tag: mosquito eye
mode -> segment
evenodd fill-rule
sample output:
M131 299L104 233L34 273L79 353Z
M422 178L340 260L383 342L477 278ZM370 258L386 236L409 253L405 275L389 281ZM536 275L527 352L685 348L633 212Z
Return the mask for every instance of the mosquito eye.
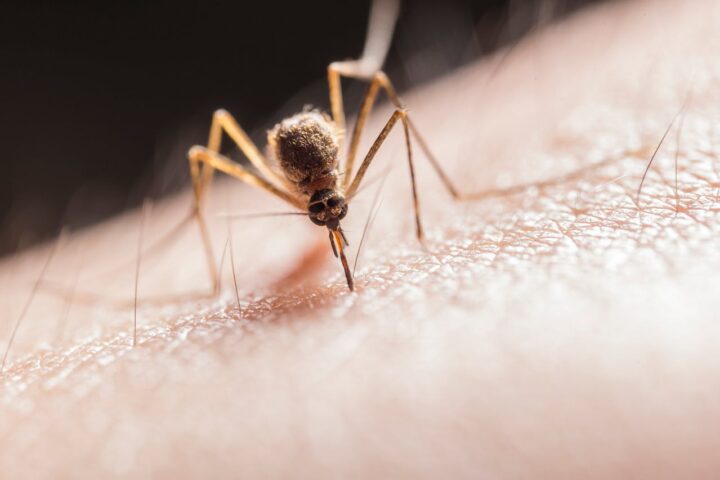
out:
M339 203L338 199L336 198L332 198L328 200L327 201L326 203L328 207L332 208L336 207Z
M338 218L341 219L343 219L346 215L348 211L348 210L347 206L344 206Z
M314 203L316 204L311 204L309 207L309 211L312 213L318 213L322 212L325 208L325 206L321 203Z

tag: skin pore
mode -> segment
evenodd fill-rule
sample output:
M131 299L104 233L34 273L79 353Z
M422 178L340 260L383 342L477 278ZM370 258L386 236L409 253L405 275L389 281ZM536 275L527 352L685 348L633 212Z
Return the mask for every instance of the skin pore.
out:
M358 242L376 189L382 184L381 209L367 237L351 294L327 244L327 232L301 217L235 220L231 225L238 290L236 299L228 252L223 265L223 293L218 299L202 295L210 286L196 225L187 225L174 241L143 256L139 283L137 347L131 346L139 212L130 213L83 232L69 234L59 246L17 336L0 382L0 471L5 477L95 478L99 477L368 478L713 478L718 470L720 370L716 355L720 331L720 68L718 64L720 11L713 1L644 1L606 4L571 18L522 42L491 79L497 57L470 66L404 95L412 117L460 190L492 192L482 201L454 204L416 147L422 213L428 239L424 248L414 238L410 191L401 132L393 133L370 177L392 167L386 180L373 183L350 207L345 228L353 248ZM282 211L287 207L260 191L217 177L205 209L219 258L228 237L227 220L217 214ZM0 332L7 339L52 246L46 246L3 260L0 270L4 310ZM190 191L154 206L144 228L144 244L152 245L182 219L190 204ZM640 178L659 140L687 97L687 103L659 150L637 202L635 197ZM366 130L377 133L392 111L386 106L374 114ZM373 140L368 132L361 151Z

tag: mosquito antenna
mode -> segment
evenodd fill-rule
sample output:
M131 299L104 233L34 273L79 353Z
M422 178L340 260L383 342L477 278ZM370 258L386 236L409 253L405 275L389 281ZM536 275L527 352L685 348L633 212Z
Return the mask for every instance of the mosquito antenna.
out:
M62 229L60 233L49 253L43 266L33 286L30 294L14 326L7 344L0 367L0 373L3 373L10 350L20 326L25 317L40 286L49 266L65 236L66 229Z
M367 219L363 228L361 238L358 245L358 249L354 260L353 271L353 277L355 272L365 239L367 234L379 211L382 204L380 200L380 195L382 191L390 170L388 169L383 178L374 196Z
M305 216L308 214L305 212L267 212L263 213L252 213L246 214L224 213L218 214L218 217L231 219L261 218L283 216Z
M390 164L382 173L378 175L363 182L363 184L354 192L353 198L358 196L367 189L374 184L379 181L384 179L389 173L393 168Z
M370 212L372 215L369 214L367 220L363 229L362 235L360 241L358 245L358 250L355 257L353 267L353 276L355 273L364 242L368 233L378 214L382 205L382 201L380 201L374 211Z
M140 269L142 254L142 244L145 224L152 208L152 201L146 199L143 204L138 237L137 253L137 257L135 273L134 300L133 334L132 347L136 346L137 342L137 317L138 295L138 289Z
M363 69L367 69L372 73L382 68L390 46L396 22L399 12L399 0L374 0L372 4L369 16L368 26L364 48L359 61Z
M658 152L679 115L684 112L690 97L690 92L688 92L680 109L676 112L657 145L643 173L636 195L636 204L639 204L639 199L643 185L647 175ZM676 167L677 169L677 162Z

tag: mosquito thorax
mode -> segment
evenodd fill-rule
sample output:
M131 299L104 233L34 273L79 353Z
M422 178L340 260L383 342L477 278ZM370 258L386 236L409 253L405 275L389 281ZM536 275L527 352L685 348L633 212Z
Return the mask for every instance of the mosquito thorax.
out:
M345 217L348 210L348 206L346 200L337 190L331 189L323 189L315 191L308 202L308 214L311 221L317 225L325 226L335 231L339 226L339 221Z
M339 145L339 137L336 125L328 116L315 110L299 113L280 122L268 133L268 142L273 154L287 179L295 186L299 193L310 196L318 190L334 188L337 182L338 174L337 170Z

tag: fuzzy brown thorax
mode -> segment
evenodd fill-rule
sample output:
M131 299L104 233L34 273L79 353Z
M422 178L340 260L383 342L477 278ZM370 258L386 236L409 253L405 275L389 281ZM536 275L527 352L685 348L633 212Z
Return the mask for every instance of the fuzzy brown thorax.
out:
M337 167L338 163L339 137L336 126L330 118L318 111L306 111L288 118L277 124L268 134L268 143L274 156L288 181L295 187L300 194L310 197L319 190L336 189L338 176Z

